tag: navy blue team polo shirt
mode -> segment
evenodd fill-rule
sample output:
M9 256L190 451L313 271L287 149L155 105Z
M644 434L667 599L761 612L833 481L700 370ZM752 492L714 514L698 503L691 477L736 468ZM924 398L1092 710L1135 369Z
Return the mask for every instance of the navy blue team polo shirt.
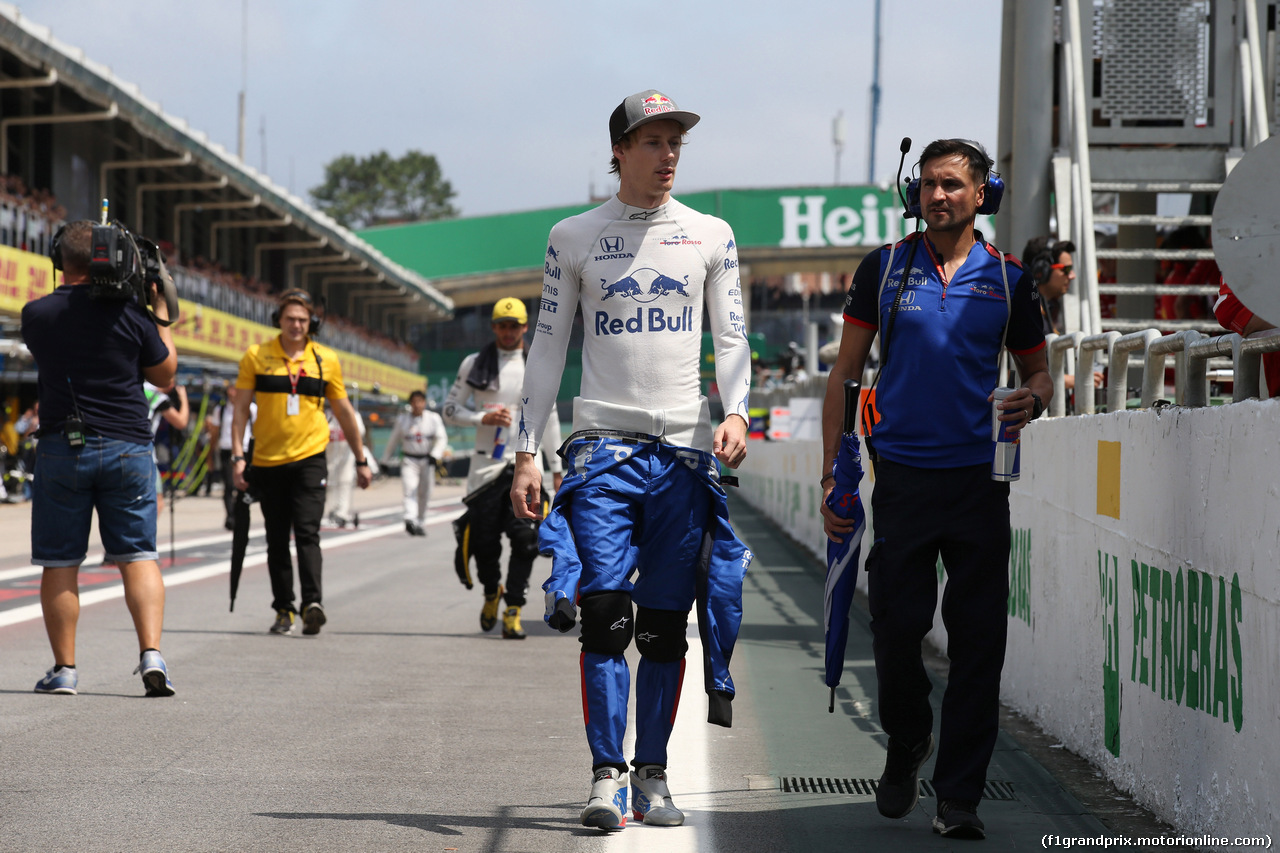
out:
M22 310L22 335L36 362L42 431L58 431L72 412L72 393L90 433L140 444L152 444L148 405L144 394L142 368L156 365L168 358L168 349L160 338L154 322L133 300L91 299L88 285L62 285L49 294L26 304Z
M844 320L869 329L886 329L908 255L912 255L911 268L891 333L883 368L876 390L876 405L880 418L870 434L876 453L893 462L924 468L948 468L992 462L991 405L986 398L997 385L998 357L1008 321L1007 349L1016 355L1036 353L1045 343L1040 321L1038 292L1032 277L1012 255L1004 255L1013 307L1008 306L999 252L975 232L977 241L951 281L946 281L938 256L923 233L917 232L894 246L892 268L881 294L880 283L891 252L888 244L866 256L856 272L845 301Z

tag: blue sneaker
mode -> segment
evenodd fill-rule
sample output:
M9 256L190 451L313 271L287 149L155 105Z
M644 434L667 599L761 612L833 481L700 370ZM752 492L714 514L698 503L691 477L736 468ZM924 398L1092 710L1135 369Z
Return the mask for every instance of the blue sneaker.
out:
M77 695L78 675L76 669L72 667L65 667L57 671L52 667L37 684L34 689L35 693Z
M134 674L141 673L147 697L166 697L175 695L175 690L168 676L166 664L160 652L151 650L142 653L140 665L134 670Z

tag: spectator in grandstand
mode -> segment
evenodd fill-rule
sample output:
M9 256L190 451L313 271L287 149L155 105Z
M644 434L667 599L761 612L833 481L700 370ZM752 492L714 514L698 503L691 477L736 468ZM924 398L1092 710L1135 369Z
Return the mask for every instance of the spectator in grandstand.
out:
M1021 258L1023 268L1030 272L1036 283L1039 295L1042 330L1044 334L1064 334L1062 297L1069 291L1071 284L1076 278L1072 257L1077 248L1069 241L1060 241L1048 236L1034 237L1026 243ZM1075 389L1075 374L1065 374L1064 385L1069 392ZM1093 378L1094 387L1102 387L1103 373L1095 370Z
M118 564L141 652L139 667L147 696L170 696L175 692L159 649L164 614L164 585L157 561L156 538L155 465L145 397L139 375L161 387L173 382L177 363L164 295L151 286L150 301L157 323L135 301L91 298L89 270L94 222L83 220L69 224L55 237L54 266L63 270L63 283L50 294L26 304L22 311L22 335L38 366L37 382L42 422L32 509L32 563L43 566L41 603L55 664L35 686L36 693L76 694L75 642L79 610L78 570L87 553L92 517L96 509L106 559Z
M889 738L886 765L876 791L877 808L886 818L904 818L918 803L918 771L934 750L930 681L921 657L921 642L932 625L937 599L936 565L940 555L947 574L942 616L949 636L950 676L943 700L938 755L933 777L938 803L933 829L951 838L984 838L986 829L976 813L999 728L999 685L1005 655L1010 541L1009 484L992 478L992 393L999 383L1000 351L1007 346L1023 384L994 407L1006 429L1016 433L1040 415L1052 392L1033 277L974 230L976 212L995 213L1000 201L989 155L975 142L943 138L927 145L919 160L919 214L927 229L868 255L859 266L847 295L840 352L830 372L823 412L823 472L832 472L842 430L845 379L859 379L877 331L889 338L882 345L876 405L879 414L866 439L876 478L872 501L876 537L866 561L881 723ZM821 507L826 535L837 543L851 534L854 522L840 518L824 502ZM834 473L821 477L824 500L833 488ZM942 305L943 295L953 310L897 310Z
M450 425L476 427L475 443L465 488L466 514L455 522L458 564L466 568L473 555L485 596L479 620L483 632L493 630L501 614L504 639L523 639L526 635L520 622L533 563L538 554L538 521L514 515L509 496L515 473L515 414L519 409L526 362L524 335L528 327L527 309L520 300L508 296L496 302L490 318L494 340L462 361L454 383L443 406L443 420ZM555 437L543 459L555 478L555 489L560 488L563 465L553 451L559 447L559 419L553 404L547 424ZM501 584L502 534L507 536L509 547L506 587Z
M1218 321L1223 327L1243 336L1247 336L1276 328L1272 323L1252 313L1235 295L1224 279L1219 277L1219 295L1214 305L1214 313ZM1280 396L1280 352L1263 353L1262 364L1269 398Z
M292 635L297 614L294 603L293 568L289 544L291 529L297 553L303 634L317 635L327 620L322 603L322 558L319 536L327 476L325 452L330 436L323 405L327 399L356 458L358 485L367 489L371 478L360 435L358 418L347 398L340 363L334 351L312 340L321 323L310 295L300 289L283 292L274 320L282 332L267 342L250 346L240 361L231 438L235 488L246 492L244 437L252 403L258 402L258 416L254 424L253 478L264 516L275 617L270 633Z
M427 536L424 525L434 482L436 462L442 457L447 446L447 434L441 416L427 409L425 392L416 389L409 395L409 410L398 413L381 460L385 467L394 454L401 453L400 475L403 493L404 523L408 534L414 536Z

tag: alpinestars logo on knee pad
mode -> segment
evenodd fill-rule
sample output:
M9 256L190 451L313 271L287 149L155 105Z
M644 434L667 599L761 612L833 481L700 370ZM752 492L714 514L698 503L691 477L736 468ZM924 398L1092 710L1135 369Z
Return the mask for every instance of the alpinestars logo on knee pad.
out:
M658 638L657 634L650 632L642 632L636 636L637 642L652 642Z
M611 625L610 630L625 630L630 619L630 617L622 617Z

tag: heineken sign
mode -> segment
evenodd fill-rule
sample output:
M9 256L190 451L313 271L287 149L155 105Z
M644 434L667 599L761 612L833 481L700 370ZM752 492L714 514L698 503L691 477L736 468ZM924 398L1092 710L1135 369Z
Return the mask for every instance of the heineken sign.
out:
M874 185L730 190L675 195L677 199L694 209L720 217L732 226L738 247L752 249L814 249L832 247L874 247L900 238L915 227L915 220L903 220L900 200L891 188ZM529 269L542 270L549 228L562 219L590 208L586 204L518 213L389 226L359 232L361 237L395 262L410 268L430 279ZM990 217L978 216L978 228L989 238L995 233Z

